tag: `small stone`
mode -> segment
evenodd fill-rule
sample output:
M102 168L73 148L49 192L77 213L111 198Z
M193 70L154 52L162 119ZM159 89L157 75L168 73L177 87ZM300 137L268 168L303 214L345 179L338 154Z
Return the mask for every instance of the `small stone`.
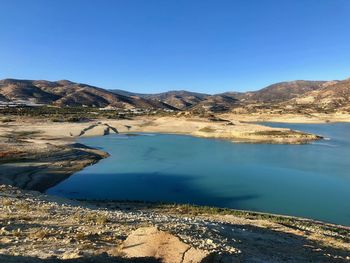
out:
M213 244L213 240L209 239L208 240L207 238L206 243L210 245Z
M62 259L72 259L81 257L81 254L76 252L65 252L62 257Z

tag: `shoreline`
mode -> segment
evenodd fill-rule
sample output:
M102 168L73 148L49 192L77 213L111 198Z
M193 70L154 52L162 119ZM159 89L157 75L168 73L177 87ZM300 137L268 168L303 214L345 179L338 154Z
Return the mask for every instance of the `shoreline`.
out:
M0 243L7 244L0 251L0 261L13 262L41 262L39 260L54 257L61 259L93 258L97 262L109 262L108 260L131 260L122 262L138 262L136 256L153 256L153 254L143 254L141 248L129 249L127 247L136 245L135 240L142 239L146 246L158 251L158 236L167 236L172 243L171 247L186 259L186 253L179 248L184 246L197 258L213 258L219 262L223 260L253 261L257 259L273 262L288 258L299 261L310 260L325 262L341 260L350 260L350 227L306 218L268 213L224 208L181 204L142 202L77 200L64 198L7 186L0 186L0 224L5 225L1 229ZM56 129L60 125L34 122L22 130L14 126L11 140L7 145L12 151L19 147L27 151L24 155L20 153L5 157L15 165L6 170L12 172L19 163L31 164L29 172L37 181L36 186L46 187L58 180L63 180L86 166L92 165L109 156L106 152L86 146L77 142L78 136L69 136L72 132L79 134L84 131L83 136L99 136L117 132L123 134L141 131L127 128L126 125L136 123L142 127L143 122L139 120L130 120L126 123L104 121L74 124L64 123L60 131ZM18 184L25 179L28 170L19 170L14 173ZM154 132L157 122L147 126L151 133L161 133L162 127ZM2 174L5 163L3 159L0 165ZM175 133L182 135L204 137L185 133ZM66 133L66 136L58 136L57 131ZM166 254L157 255L162 258L170 257ZM259 125L249 125L248 127L266 127ZM199 126L209 125L204 121ZM36 185L26 183L25 187ZM17 230L11 224L20 226ZM28 128L32 128L32 133L28 133ZM221 140L226 138L213 138ZM9 220L11 225L6 225Z
M2 146L0 168L0 183L13 185L30 190L38 190L42 192L64 180L76 172L109 156L106 152L88 147L75 141L80 137L101 136L116 133L122 134L143 132L148 133L174 134L230 141L234 143L302 144L322 139L320 136L284 128L274 128L257 124L249 124L234 120L220 119L213 121L204 118L162 117L147 117L143 116L128 120L102 120L74 123L62 123L44 122L39 119L31 119L24 121L20 119L0 126L0 146Z
M209 120L205 118L193 117L189 118L179 117L153 117L141 116L133 119L121 120L98 120L86 122L72 123L65 122L61 123L51 122L33 118L24 120L20 118L8 123L0 125L0 145L1 149L0 174L0 183L13 185L30 190L38 190L42 192L64 180L71 175L87 166L95 163L104 158L108 157L108 153L76 143L77 138L93 136L99 136L116 133L134 133L141 132L169 134L178 134L213 139L225 140L237 143L302 144L321 139L320 136L284 128L274 128L262 125L243 123L236 120L219 119Z
M267 218L273 220L274 222L287 221L299 221L311 224L318 224L336 228L340 227L350 231L350 225L345 225L306 217L289 215L285 214L280 214L269 212L258 211L215 206L203 205L199 205L188 203L183 203L167 202L157 201L131 200L116 200L110 199L98 200L100 199L71 198L53 195L52 194L42 193L55 198L64 199L85 203L107 208L112 205L119 206L125 206L131 209L138 209L141 207L150 207L170 212L174 207L179 210L183 209L182 213L189 214L218 214L235 215L235 216L253 219L260 218Z
M234 141L243 141L259 143L295 144L306 143L315 140L322 139L319 136L301 131L297 131L286 128L271 127L258 124L244 122L239 120L225 119L211 120L206 118L192 117L194 118L174 117L156 117L142 116L131 119L121 120L102 120L78 123L54 123L46 122L40 125L32 125L32 129L38 130L42 131L45 136L59 138L57 139L71 138L83 136L89 136L104 135L112 133L121 133L140 132L178 134L190 135L207 138L219 138Z
M138 262L137 258L148 256L163 259L167 262L201 262L205 258L211 258L215 262L250 261L261 260L268 262L281 262L287 259L293 262L348 262L350 249L350 227L330 224L307 219L210 207L169 204L162 205L146 203L79 201L52 196L33 191L28 191L8 186L0 186L0 221L5 223L1 230L0 242L7 245L0 247L0 261L13 262L39 262L43 259L94 259L98 262L113 262L123 259L127 262ZM180 259L173 261L175 254L161 253L163 247L159 247L160 237L166 236L172 250L181 255ZM150 247L157 254L145 254L145 247ZM192 260L181 261L185 256L189 249ZM146 260L141 262L155 262ZM11 224L5 224L10 220Z
M280 123L303 124L316 124L339 123L350 123L350 113L338 114L318 114L316 113L308 115L302 114L280 114L258 113L249 114L227 113L217 115L223 118L234 118L238 120L247 120L250 122L269 122Z

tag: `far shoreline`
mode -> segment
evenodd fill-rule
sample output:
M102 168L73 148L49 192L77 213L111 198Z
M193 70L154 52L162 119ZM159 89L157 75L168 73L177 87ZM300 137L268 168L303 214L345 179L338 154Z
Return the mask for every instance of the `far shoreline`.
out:
M16 186L24 189L44 191L85 167L91 165L108 156L109 154L98 149L94 149L79 143L77 139L81 137L99 136L116 133L122 134L143 132L150 133L185 135L203 138L228 141L234 143L240 143L295 144L301 144L323 139L320 136L284 128L272 128L267 126L252 124L230 119L220 119L216 121L211 121L205 118L193 117L174 117L140 116L133 119L111 120L99 120L75 123L67 122L51 122L36 118L18 118L11 122L7 122L0 126L0 133L1 137L0 144L2 148L1 172L2 176L0 182Z

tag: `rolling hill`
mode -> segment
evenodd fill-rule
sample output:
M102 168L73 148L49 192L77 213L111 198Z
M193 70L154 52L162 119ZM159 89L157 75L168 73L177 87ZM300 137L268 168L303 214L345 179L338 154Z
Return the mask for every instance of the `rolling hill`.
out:
M55 81L37 80L39 81L31 80L3 79L5 80L0 80L0 96L3 101L21 101L47 105L64 106L78 106L101 107L111 106L119 108L126 108L159 109L173 109L173 107L160 101L150 100L137 96L131 96L116 94L106 90L85 84L71 82L67 80Z
M207 94L191 92L183 90L178 90L180 91L170 91L162 93L156 94L145 95L145 98L152 99L152 100L161 101L179 109L185 109L190 108L196 105L207 98L208 96L210 97L211 96Z
M288 106L291 108L296 108L300 110L311 110L319 112L332 112L339 111L350 112L350 78L345 80L341 81L328 82L323 85L321 89L314 90L287 101L280 105Z
M309 81L301 80L277 83L266 87L260 90L251 92L228 92L212 95L181 90L177 91L171 91L155 94L142 94L134 93L122 90L107 90L89 85L85 84L77 83L66 80L57 81L4 79L0 81L0 102L22 101L40 104L60 106L78 106L101 107L111 106L117 108L129 109L133 108L150 109L160 109L187 110L195 112L225 112L237 109L244 109L248 112L255 111L262 109L276 109L294 111L335 111L350 111L350 79L339 81Z
M244 101L254 102L273 103L285 101L299 96L311 91L321 89L326 82L327 81L314 81L296 80L298 81L282 82L270 85L260 90L252 92L246 92L241 99L246 100Z

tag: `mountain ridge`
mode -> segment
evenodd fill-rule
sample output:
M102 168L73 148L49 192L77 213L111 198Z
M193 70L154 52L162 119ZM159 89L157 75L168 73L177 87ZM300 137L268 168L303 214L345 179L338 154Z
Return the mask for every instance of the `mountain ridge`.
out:
M204 93L194 92L183 90L173 90L154 94L136 93L123 90L108 90L98 87L66 80L51 81L43 80L32 80L4 79L0 81L0 99L3 103L8 102L21 100L40 104L58 106L70 106L111 107L125 109L137 108L150 109L187 110L197 112L209 111L212 112L226 112L236 108L267 108L271 107L284 109L285 108L298 108L327 111L342 110L349 111L350 98L350 79L340 81L336 80L332 81L316 81L298 80L275 83L256 91L240 92L230 91L213 95Z
M0 96L8 101L16 101L21 100L34 102L40 104L47 104L57 106L79 106L102 107L112 106L118 108L127 108L125 109L136 108L172 109L174 108L164 103L145 99L137 96L127 96L113 93L107 90L86 84L78 83L66 80L53 81L39 80L27 80L5 79L0 81Z

